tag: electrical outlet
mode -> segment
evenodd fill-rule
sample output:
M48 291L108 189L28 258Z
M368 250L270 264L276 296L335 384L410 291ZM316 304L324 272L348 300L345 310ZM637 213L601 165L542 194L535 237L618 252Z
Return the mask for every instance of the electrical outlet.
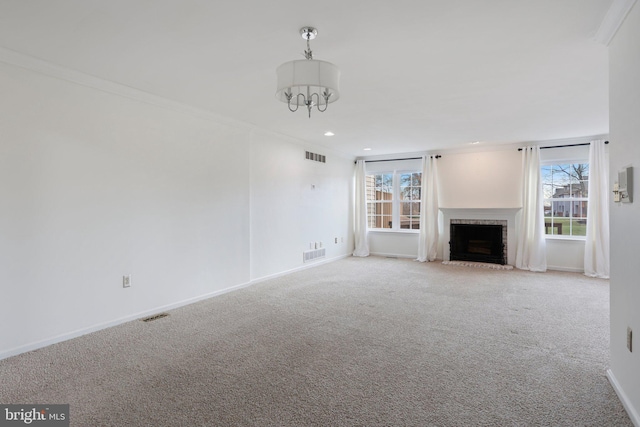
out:
M132 282L131 279L131 275L127 275L123 276L123 288L126 288L131 287Z
M631 327L628 327L627 330L627 347L630 352L632 352L632 331Z

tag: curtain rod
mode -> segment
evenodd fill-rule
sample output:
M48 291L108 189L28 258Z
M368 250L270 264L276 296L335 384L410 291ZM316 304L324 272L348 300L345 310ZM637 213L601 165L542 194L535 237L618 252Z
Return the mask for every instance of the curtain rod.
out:
M541 150L544 149L563 148L566 147L583 146L586 146L591 144L589 143L580 143L578 144L569 144L565 145L553 146L540 147ZM522 148L518 148L518 151L522 151L524 149ZM609 144L609 141L604 141L605 144Z
M422 157L413 157L411 158L402 158L392 159L372 160L365 160L365 163L380 162L393 161L412 160L422 159ZM434 156L430 156L431 158L435 158L437 159L443 157L440 155L436 155Z

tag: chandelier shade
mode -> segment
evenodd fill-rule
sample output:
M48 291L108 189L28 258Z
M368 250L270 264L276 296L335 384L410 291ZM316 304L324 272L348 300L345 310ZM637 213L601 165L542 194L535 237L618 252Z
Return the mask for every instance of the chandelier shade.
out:
M338 100L340 95L339 90L340 71L338 67L331 63L319 60L314 60L309 41L315 39L318 33L314 27L304 27L299 30L302 38L306 40L305 60L296 60L287 62L281 65L276 69L277 79L277 85L276 96L279 100L288 104L288 109L293 113L301 106L307 107L309 118L313 107L322 112L326 111L328 104Z
M326 104L334 102L339 98L339 89L340 71L338 67L331 63L319 60L308 60L296 60L284 63L277 68L277 90L276 95L280 101L287 103L289 95L293 95L290 99L291 105L295 105L302 106L306 105L307 100L313 93L321 95L313 99L314 105L324 106ZM331 94L326 100L321 94L325 93ZM298 96L300 94L304 96Z

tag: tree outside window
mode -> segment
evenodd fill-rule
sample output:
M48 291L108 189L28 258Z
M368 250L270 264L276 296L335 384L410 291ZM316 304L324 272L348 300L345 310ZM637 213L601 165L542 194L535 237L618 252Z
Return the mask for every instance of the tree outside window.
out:
M399 178L400 186L400 191L399 195L400 199L400 229L419 229L420 220L421 181L421 173L414 172L400 174Z
M586 236L589 163L569 163L562 164L545 165L541 167L541 174L543 187L544 203L545 233L549 235L570 236Z
M366 175L366 182L367 206L367 218L368 228L391 229L393 222L393 173L382 173L384 174Z

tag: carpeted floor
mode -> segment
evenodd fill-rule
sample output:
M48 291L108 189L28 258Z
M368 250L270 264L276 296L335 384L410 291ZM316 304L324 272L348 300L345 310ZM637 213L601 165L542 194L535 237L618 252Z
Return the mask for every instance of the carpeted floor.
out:
M169 312L171 316L147 323L136 321L0 361L0 403L70 403L72 426L533 426L632 426L605 375L609 355L609 282L572 273L504 271L373 257L350 258L302 271Z

